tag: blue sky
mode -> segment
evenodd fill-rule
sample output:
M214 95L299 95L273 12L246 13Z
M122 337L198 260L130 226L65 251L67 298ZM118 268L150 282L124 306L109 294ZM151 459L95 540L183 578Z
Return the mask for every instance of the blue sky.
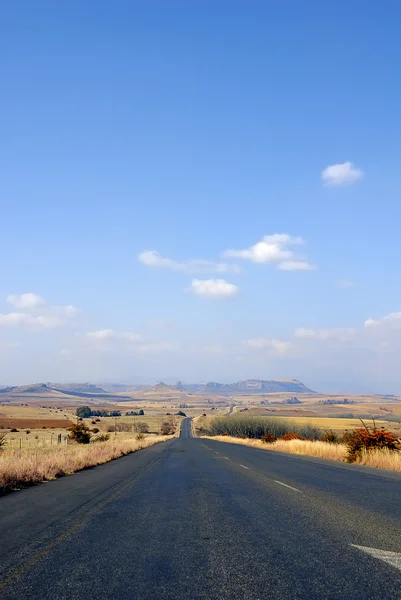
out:
M155 379L176 377L186 381L235 380L242 378L298 378L318 390L401 393L400 355L401 285L398 270L400 259L400 168L401 44L399 36L401 5L396 1L304 1L102 2L12 2L3 7L0 27L1 85L0 195L2 220L0 246L0 384L48 380Z

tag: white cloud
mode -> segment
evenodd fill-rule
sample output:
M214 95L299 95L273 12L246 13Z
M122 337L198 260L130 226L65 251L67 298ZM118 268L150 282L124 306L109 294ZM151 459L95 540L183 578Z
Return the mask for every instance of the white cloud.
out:
M79 315L82 311L78 308L72 305L66 305L64 306L57 306L51 307L51 308L67 317L68 318L73 318Z
M112 329L104 329L85 333L87 337L94 340L102 341L114 339L115 340L126 340L130 342L138 342L140 339L140 335L135 333L127 332L128 333L121 332L117 332Z
M292 344L289 342L276 339L256 338L252 339L246 340L242 343L247 347L256 350L268 349L279 355L284 355L292 348Z
M317 330L302 328L298 328L294 333L295 337L299 338L303 338L323 340L328 340L332 339L342 341L347 341L351 339L355 334L355 329L351 328L341 328L323 329Z
M19 309L33 309L42 306L46 304L44 300L39 296L33 293L24 293L19 295L13 295L11 294L7 296L7 302L12 305Z
M294 237L287 234L273 234L264 236L261 241L246 249L239 250L231 249L225 251L223 255L227 257L234 257L249 260L255 263L262 264L270 263L275 265L281 270L285 270L289 271L296 270L314 270L316 267L310 264L302 258L298 257L290 248L290 246L295 246L304 244L304 240L299 237Z
M347 162L330 165L328 166L322 171L321 176L322 181L327 185L332 186L340 186L352 184L364 176L364 172L360 169L356 168L351 162L347 161Z
M60 350L60 355L63 356L70 356L71 354L71 350L67 348L64 348Z
M234 296L240 290L237 286L228 282L223 279L210 279L206 280L192 279L191 285L188 289L197 295L216 298L223 297L227 297Z
M52 315L42 315L34 318L34 323L45 329L53 329L61 327L64 325L64 321L60 318L56 316Z
M372 328L387 324L401 324L401 312L395 312L387 315L386 316L376 320L370 318L365 321L364 326L366 328Z
M149 267L161 268L190 273L206 273L211 272L219 273L228 272L239 272L239 268L237 265L217 262L200 259L187 260L183 261L176 261L169 258L163 257L155 250L143 251L138 256L138 261Z
M33 316L31 313L17 312L12 313L0 313L0 325L16 326L25 325L47 329L54 329L63 326L63 321L59 317L52 315Z
M293 260L291 261L285 261L279 264L278 267L279 270L288 271L294 271L299 270L306 271L315 270L318 268L314 265L310 264L306 261L298 260Z
M7 325L14 326L26 324L33 324L35 318L31 314L20 312L22 313L15 312L10 313L0 313L0 325Z
M357 286L357 282L352 280L344 279L340 280L337 280L336 282L336 286L340 288L347 289L353 288Z
M7 295L7 302L12 305L17 309L30 309L29 313L24 311L7 313L0 314L0 325L24 325L46 329L52 329L65 326L68 320L75 318L81 311L76 307L72 305L52 306L48 305L43 298L33 293L25 293L18 295Z

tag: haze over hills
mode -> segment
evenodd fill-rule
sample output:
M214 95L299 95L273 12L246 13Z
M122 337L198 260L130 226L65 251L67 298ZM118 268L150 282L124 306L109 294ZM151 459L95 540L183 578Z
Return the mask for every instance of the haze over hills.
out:
M209 382L205 384L186 384L179 381L176 385L168 385L162 381L155 385L143 384L124 384L120 383L110 384L103 387L89 383L36 383L19 386L10 386L0 390L0 394L10 394L14 396L33 394L46 396L50 394L59 393L85 397L90 396L106 396L139 390L147 390L165 392L169 390L174 391L223 394L242 393L261 393L282 392L305 393L313 393L313 391L298 380L272 380L251 379L230 383Z

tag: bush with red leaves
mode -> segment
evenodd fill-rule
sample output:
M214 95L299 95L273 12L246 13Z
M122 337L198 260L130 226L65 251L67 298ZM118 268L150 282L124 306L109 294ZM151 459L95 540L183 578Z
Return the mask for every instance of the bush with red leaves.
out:
M302 436L295 432L288 432L281 437L282 440L287 441L293 440L296 439L301 440L305 440L306 438Z
M347 462L352 463L361 455L363 450L368 451L386 449L392 451L401 451L400 442L391 431L386 431L383 426L378 430L375 425L371 430L362 422L364 427L354 430L347 443L348 449Z
M262 435L261 441L265 443L274 443L276 440L277 442L277 437L273 434L267 434L263 436Z

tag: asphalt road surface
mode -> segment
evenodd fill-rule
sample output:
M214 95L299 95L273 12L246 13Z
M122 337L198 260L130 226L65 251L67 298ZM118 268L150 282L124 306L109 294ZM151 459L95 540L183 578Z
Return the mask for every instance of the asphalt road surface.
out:
M192 439L190 420L184 420L181 437L84 472L0 497L0 595L2 599L43 599L210 600L322 599L377 600L401 600L401 476L394 474L303 457L297 457L203 439Z

